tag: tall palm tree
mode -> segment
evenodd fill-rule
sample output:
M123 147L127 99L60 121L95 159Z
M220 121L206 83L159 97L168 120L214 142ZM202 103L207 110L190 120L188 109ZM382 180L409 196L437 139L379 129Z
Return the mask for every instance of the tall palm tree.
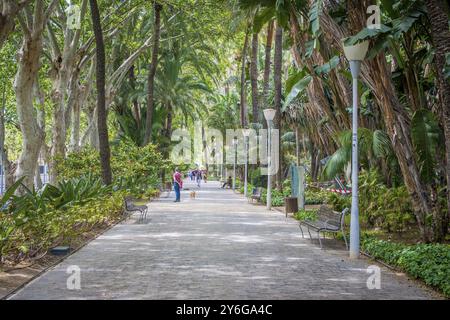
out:
M450 34L448 22L448 7L443 0L427 0L425 1L427 8L432 32L431 34L435 49L435 60L441 106L440 110L444 128L446 151L447 197L448 212L447 219L442 225L446 229L450 218L450 81L444 76L444 71L446 64L446 58L450 53Z
M263 91L261 97L262 103L259 105L262 106L268 103L268 96L270 85L271 58L272 46L274 30L274 22L273 20L268 23L267 30L267 35L265 49L265 62L264 66L263 85Z
M275 119L275 128L281 130L281 110L282 88L282 73L283 45L283 29L281 25L277 23L275 38L274 68L274 80L275 96L274 100L275 106L274 106L277 113ZM277 188L282 191L282 168L281 164L282 156L280 151L278 156L279 160L278 161L279 165L277 173ZM281 140L280 139L278 142L280 146ZM281 133L278 137L281 139Z
M250 74L251 78L252 98L252 104L253 122L258 124L259 120L259 104L258 81L258 62L259 44L258 39L259 33L253 29L252 37L251 50L251 67Z
M246 29L244 44L242 52L241 65L241 89L240 98L241 96L240 103L240 111L241 125L243 128L246 127L247 123L247 119L246 92L246 69L247 51L249 39L249 27L247 27L247 31Z
M96 48L97 70L96 74L97 92L97 102L98 122L99 144L102 175L103 183L109 186L112 182L112 177L110 161L110 149L108 136L107 117L106 107L105 86L105 50L99 8L96 0L90 0L90 4L92 21L96 44Z
M153 43L152 58L151 63L149 68L148 81L147 111L146 122L146 128L144 144L151 142L152 132L152 127L154 104L154 89L155 77L157 68L159 48L160 41L161 21L161 17L162 5L155 1L153 2L154 8L155 19L154 24L154 38Z

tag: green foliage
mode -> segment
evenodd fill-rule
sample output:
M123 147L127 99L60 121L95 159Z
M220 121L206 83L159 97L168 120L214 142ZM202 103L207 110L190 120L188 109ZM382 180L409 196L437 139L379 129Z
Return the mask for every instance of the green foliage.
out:
M326 202L328 197L328 192L326 191L313 188L307 188L305 191L305 204L307 205L311 205L322 204Z
M384 261L390 265L401 268L411 276L423 280L426 284L439 289L448 297L450 297L450 246L443 244L430 244L408 245L400 244L382 240L378 240L372 237L363 237L361 244L364 251L375 258Z
M47 202L45 206L38 206L32 210L22 207L16 206L14 210L0 211L0 259L2 262L7 261L18 262L24 259L34 257L54 246L61 244L69 244L75 239L84 233L92 230L106 223L111 223L120 219L122 213L124 193L121 191L103 195L96 198L87 203L74 204L69 207L57 209Z
M0 199L0 209L4 207L7 203L13 196L14 194L21 184L25 177L22 177L16 181L13 185L8 188L4 194Z
M168 168L169 162L163 159L162 155L158 152L155 145L150 144L144 147L139 147L132 143L123 142L113 146L112 150L111 165L114 179L113 184L115 189L125 189L135 196L142 195L147 191L149 187L156 187L159 180L158 175L162 169ZM65 159L59 159L57 163L57 169L62 179L73 179L80 176L85 176L89 174L92 178L100 177L100 165L98 152L93 149L87 148L78 153L69 154Z
M450 297L450 246L443 244L422 244L404 249L397 264L404 269L407 273L416 278L423 279L427 285L429 285L441 289L446 296Z
M418 157L418 161L422 179L426 182L431 182L436 174L436 167L437 161L436 156L441 135L441 131L437 120L432 112L425 109L415 111L411 125L412 140Z
M304 221L306 220L311 221L315 221L317 218L317 210L301 210L294 214L294 218L300 221Z
M342 195L340 194L330 192L327 197L327 204L329 204L335 211L339 211L340 212L346 208L350 208L351 206L351 197Z
M366 128L360 128L358 131L358 141L360 158L361 164L370 168L371 160L383 158L388 159L393 153L391 143L386 133L380 130L373 131ZM323 171L323 174L325 178L331 179L344 172L345 167L350 163L352 152L352 130L348 130L340 133L339 138L340 147L331 157L328 161Z
M283 105L282 110L284 111L289 104L302 92L306 89L309 84L312 80L312 79L311 75L307 74L305 74L296 84L292 86L292 88L287 95L287 96Z
M281 192L276 189L272 189L271 195L272 205L274 207L279 207L284 206L285 200L284 202L285 197L286 197L290 196L290 192ZM267 202L267 189L263 188L262 187L261 194L261 202L264 204L268 203Z
M414 218L411 201L409 195L405 186L388 188L381 182L381 178L376 170L362 171L359 178L359 198L360 216L363 223L368 227L378 227L390 232L395 232L400 233L406 231L407 227L414 223ZM346 207L350 208L351 204L351 197L333 193L329 193L327 199L327 203L332 206L334 210L341 211Z

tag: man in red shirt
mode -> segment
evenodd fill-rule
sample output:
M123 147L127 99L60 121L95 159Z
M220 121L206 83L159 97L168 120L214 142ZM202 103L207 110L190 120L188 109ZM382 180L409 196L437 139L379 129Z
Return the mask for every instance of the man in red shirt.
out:
M179 168L175 168L175 173L174 171L173 178L174 189L176 196L176 200L173 202L180 202L180 192L182 188L183 185L182 176L178 169Z

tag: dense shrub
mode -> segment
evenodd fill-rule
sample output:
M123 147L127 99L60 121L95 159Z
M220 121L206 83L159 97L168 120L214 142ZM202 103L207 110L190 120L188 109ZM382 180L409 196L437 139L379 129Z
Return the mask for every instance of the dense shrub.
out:
M378 240L372 237L363 237L361 244L363 250L375 258L386 262L391 265L402 269L411 276L418 279L422 279L426 284L439 289L448 297L450 297L450 245L440 244L430 244L408 245L400 244L382 240Z
M294 218L301 221L309 220L310 221L315 221L317 218L317 211L319 210L301 210L294 214Z
M113 183L115 190L126 190L131 194L137 197L144 196L150 193L155 193L154 188L159 184L159 173L164 169L168 168L169 164L156 149L156 146L150 144L144 147L138 147L132 144L121 143L118 145L113 146L111 153L111 166L114 180ZM91 148L87 148L78 153L68 154L65 159L57 159L56 169L59 173L61 179L65 180L89 174L99 178L101 170L98 151Z
M33 209L12 205L7 208L7 210L0 211L0 260L3 262L7 261L18 262L23 259L33 257L41 253L46 251L51 247L61 244L70 244L71 241L85 232L103 224L113 222L120 218L122 214L124 191L101 195L87 203L81 201L77 204L73 203L70 207L63 207L56 209L54 203L47 201L46 205L38 205Z
M389 188L380 182L381 178L376 171L363 171L360 176L359 195L359 203L361 220L368 228L378 227L390 232L395 232L400 233L406 230L407 227L414 224L414 217L409 194L404 186ZM332 206L334 210L339 211L351 206L351 197L333 193L329 193L327 197L327 203Z
M284 202L285 197L289 196L291 194L288 194L284 193L287 191L281 192L276 189L272 189L271 195L272 205L274 207L279 207L284 206L285 200ZM267 189L262 188L261 193L261 200L263 204L267 204Z
M307 188L305 191L305 204L310 205L324 204L327 200L328 194L328 192L326 191L313 188Z

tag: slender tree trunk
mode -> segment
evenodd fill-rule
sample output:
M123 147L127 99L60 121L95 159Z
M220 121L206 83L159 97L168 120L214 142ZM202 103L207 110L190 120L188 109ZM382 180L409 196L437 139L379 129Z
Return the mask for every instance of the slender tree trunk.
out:
M252 43L251 66L251 76L252 98L252 103L253 123L259 123L259 103L258 80L258 54L259 52L258 33L253 33L252 38Z
M241 74L241 81L240 104L240 113L241 127L244 128L247 126L247 117L246 94L246 66L247 50L249 39L249 29L248 27L245 35L244 46L242 51Z
M275 43L274 66L274 84L275 92L274 103L275 103L274 107L277 112L274 120L274 124L276 129L280 130L278 143L281 149L281 110L282 88L282 61L283 47L282 49L283 41L283 30L281 26L277 24L275 36ZM276 174L277 179L277 188L282 191L282 177L283 173L282 166L282 152L279 152L278 157L278 170Z
M80 125L81 107L79 103L80 102L76 102L73 107L72 110L72 129L70 139L70 146L69 148L70 152L78 152L80 147Z
M103 183L109 186L112 182L112 177L110 161L110 151L108 134L105 90L105 52L100 14L96 0L90 0L91 14L96 43L97 69L96 78L97 82L97 101L98 123L100 155Z
M151 63L149 67L148 82L147 111L146 120L146 130L145 134L144 143L146 145L151 142L152 136L152 127L154 107L154 86L155 78L157 67L159 50L161 22L160 15L163 6L156 1L153 2L155 15L154 30L154 34L152 55L152 59Z
M33 104L35 82L37 78L40 65L39 61L42 53L43 39L43 33L48 17L47 13L52 11L58 1L52 1L46 9L45 4L43 0L36 0L34 10L33 17L26 23L21 21L23 36L22 46L18 54L17 71L14 83L14 88L16 95L16 106L19 124L22 134L22 151L17 162L17 166L15 174L16 179L25 177L23 183L29 188L33 188L35 171L40 149L43 142L44 134L36 119L36 111ZM17 192L23 192L23 189Z
M141 117L139 105L137 98L136 96L132 101L133 115L136 122L137 128L139 131L140 129L141 121ZM130 85L133 91L136 89L136 82L135 67L134 65L130 68L129 73L129 77Z
M2 168L5 179L5 188L7 188L12 184L8 182L7 175L11 176L11 163L8 158L7 153L5 146L5 119L4 114L5 116L6 102L6 86L4 82L3 89L2 98L2 102L0 110L0 164Z
M81 139L81 146L84 146L89 145L93 148L97 150L99 150L98 134L97 122L97 108L88 108L86 112L87 117L88 121L88 126Z
M434 232L438 239L436 240L443 240L448 230L448 226L450 219L450 79L445 79L444 71L446 64L446 55L450 53L450 34L448 22L448 5L442 0L426 0L425 2L427 7L429 19L431 24L432 38L435 49L435 59L437 80L439 91L439 98L441 106L440 111L443 124L445 137L446 157L447 200L447 214L441 217L436 217L435 229Z
M274 31L274 22L273 20L269 22L267 32L267 38L265 48L265 63L264 67L263 86L263 92L261 98L262 103L259 105L264 109L268 102L268 97L270 86L271 59L272 46Z

